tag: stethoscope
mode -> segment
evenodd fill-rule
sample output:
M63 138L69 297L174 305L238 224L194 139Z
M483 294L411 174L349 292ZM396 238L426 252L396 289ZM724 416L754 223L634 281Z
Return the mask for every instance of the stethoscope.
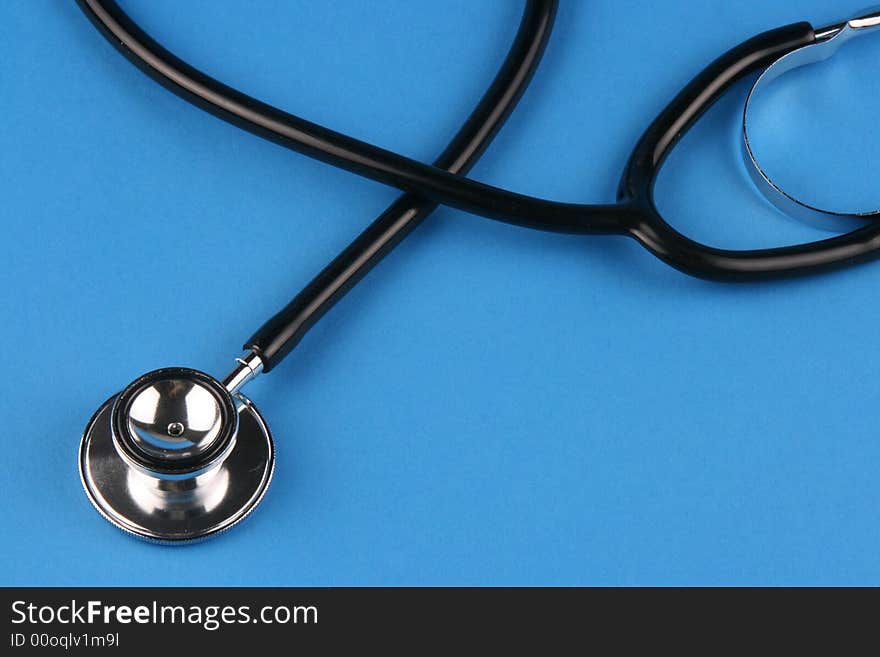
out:
M801 201L778 186L758 163L749 132L750 111L768 85L786 71L830 57L849 39L880 29L880 12L820 29L802 22L765 32L728 51L694 78L649 126L632 153L619 186L617 203L602 205L567 204L518 194L464 178L508 117L530 81L548 41L557 6L556 0L528 0L513 46L487 92L446 149L431 166L376 147L286 113L223 85L180 60L149 37L111 0L77 0L87 17L124 56L166 88L226 121L293 150L400 189L405 192L288 304L250 337L230 373L221 380L191 368L165 368L145 374L103 404L88 423L80 446L79 467L86 494L100 513L117 527L145 539L172 544L202 539L230 528L248 515L263 498L274 472L274 446L267 424L241 389L259 374L274 369L319 318L441 203L500 221L536 229L575 234L629 235L670 266L697 277L727 281L755 280L814 273L866 261L880 253L880 222L872 221L880 212L844 213L822 209ZM739 80L762 70L748 97L743 120L744 154L758 189L783 211L833 229L845 226L851 231L829 239L797 246L745 251L714 249L682 236L663 219L653 202L654 186L664 161L690 127Z

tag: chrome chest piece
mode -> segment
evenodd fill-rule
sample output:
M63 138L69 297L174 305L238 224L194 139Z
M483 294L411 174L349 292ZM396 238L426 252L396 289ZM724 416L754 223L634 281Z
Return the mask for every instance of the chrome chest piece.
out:
M866 220L880 218L880 209L872 211L851 213L822 209L809 204L787 192L774 182L758 161L749 134L753 103L770 84L788 72L801 67L827 60L835 54L844 44L858 36L880 31L880 11L816 31L816 42L793 51L782 57L765 70L752 87L745 106L742 131L745 157L747 168L756 186L769 201L784 213L825 229L840 231L847 231L863 226Z
M198 540L226 530L247 516L261 500L270 482L274 465L274 447L268 427L254 405L240 393L241 386L259 373L263 365L258 357L249 353L223 382L201 372L184 368L165 368L145 374L102 405L89 423L80 444L79 466L82 482L88 497L100 513L118 528L145 539L173 544Z

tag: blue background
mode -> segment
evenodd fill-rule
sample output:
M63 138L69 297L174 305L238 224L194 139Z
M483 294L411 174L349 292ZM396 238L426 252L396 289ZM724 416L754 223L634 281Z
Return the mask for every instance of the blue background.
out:
M880 266L870 265L808 280L728 286L694 280L669 269L623 238L577 238L531 232L442 208L328 315L279 369L248 388L276 434L278 460L275 480L262 506L240 528L209 542L175 550L134 541L102 521L81 492L75 463L80 432L96 407L137 375L163 365L185 365L224 375L244 340L397 195L395 191L281 149L208 116L157 86L111 49L70 1L20 0L0 3L2 118L0 125L3 378L1 583L66 585L677 584L880 584L880 441L877 434L880 352L873 340L879 318ZM476 102L502 60L518 24L522 3L493 0L362 2L125 0L122 5L165 46L217 78L291 112L422 160L432 160ZM564 201L611 202L626 156L649 120L708 61L756 32L800 19L828 25L860 7L837 0L782 2L563 0L547 55L521 106L472 175L497 185ZM846 56L778 83L756 125L769 170L809 199L855 210L880 206L876 181L879 98L877 38L848 46ZM689 134L662 173L657 202L683 232L716 246L747 248L815 240L827 235L779 215L754 193L739 158L738 123L746 88L740 85Z

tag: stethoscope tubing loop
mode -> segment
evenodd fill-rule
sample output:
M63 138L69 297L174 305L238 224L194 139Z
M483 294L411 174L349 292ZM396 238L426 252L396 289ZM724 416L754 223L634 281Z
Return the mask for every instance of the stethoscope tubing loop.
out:
M88 16L121 52L146 73L182 97L225 120L293 150L440 203L494 219L542 230L581 234L624 234L636 238L643 246L675 268L698 277L726 281L766 279L819 272L874 258L880 250L880 226L870 225L841 236L804 245L760 250L721 250L698 243L678 233L656 212L651 199L656 175L666 156L693 124L736 81L767 66L792 51L816 42L816 33L808 23L800 23L765 32L728 51L699 74L652 123L637 146L624 175L620 193L623 204L590 205L562 203L519 194L474 181L343 135L282 111L236 91L189 66L159 45L126 16L113 0L78 0Z

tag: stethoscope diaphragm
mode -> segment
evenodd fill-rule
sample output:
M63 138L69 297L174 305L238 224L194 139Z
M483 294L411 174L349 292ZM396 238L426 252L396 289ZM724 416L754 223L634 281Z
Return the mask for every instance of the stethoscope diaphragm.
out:
M771 64L758 78L750 90L743 114L742 134L743 138L743 151L747 169L758 190L778 209L784 213L823 229L844 232L864 227L866 220L880 220L880 209L862 212L844 212L821 208L798 197L782 188L770 175L760 163L750 134L754 105L772 83L790 71L827 60L839 51L843 45L856 37L880 30L880 14L875 13L818 31L815 42L792 51Z
M82 483L90 500L104 517L119 528L141 538L166 543L181 543L202 539L226 530L245 518L260 502L270 483L274 466L274 446L268 427L253 403L237 390L242 380L234 380L226 385L204 373L186 368L166 368L145 374L102 405L87 426L80 445L79 465Z

